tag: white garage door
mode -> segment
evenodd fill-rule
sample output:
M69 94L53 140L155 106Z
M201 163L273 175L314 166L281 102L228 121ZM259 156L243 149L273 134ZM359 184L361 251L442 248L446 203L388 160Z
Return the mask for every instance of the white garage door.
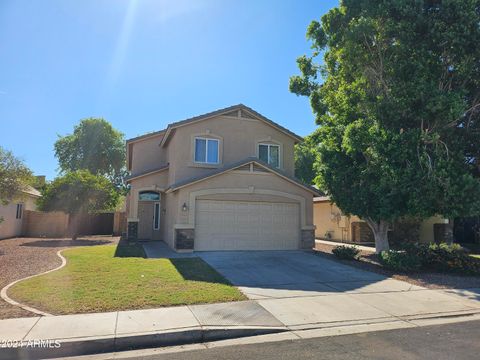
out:
M229 201L199 200L196 203L195 250L279 250L298 249L300 232L299 223L299 205L294 203L280 203Z

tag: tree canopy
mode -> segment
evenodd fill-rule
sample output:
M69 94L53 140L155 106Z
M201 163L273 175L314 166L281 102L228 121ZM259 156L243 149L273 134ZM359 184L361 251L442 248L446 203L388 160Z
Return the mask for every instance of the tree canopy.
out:
M316 150L316 145L310 137L305 137L303 142L295 145L294 153L295 167L295 176L301 180L305 183L310 185L314 183L314 180L316 176L316 173L314 169L314 165L316 158L317 153Z
M85 169L94 174L108 177L117 186L121 185L123 176L125 172L125 152L124 137L122 133L114 129L109 122L101 118L88 118L82 120L74 129L74 133L60 137L54 144L55 154L59 162L60 168L63 173L78 170Z
M87 170L76 170L78 171L69 172L62 176L57 178L45 186L42 196L37 202L40 210L47 211L62 211L69 214L88 213L103 211L110 211L114 209L118 201L119 195L114 186L108 179L102 176L92 174Z
M22 191L33 181L33 177L32 173L24 163L24 162L14 156L13 153L4 149L0 145L0 204L5 204L20 196Z
M377 251L388 249L387 231L389 223L403 216L427 217L438 214L451 218L480 212L480 184L478 176L480 133L480 6L478 0L409 1L405 0L342 0L339 7L332 9L319 21L313 21L308 28L307 37L312 43L312 56L302 56L297 61L302 75L292 77L290 83L291 92L309 97L319 127L312 138L319 144L319 157L316 163L317 183L345 213L357 215L367 221L374 233ZM320 63L317 58L324 52L324 62Z

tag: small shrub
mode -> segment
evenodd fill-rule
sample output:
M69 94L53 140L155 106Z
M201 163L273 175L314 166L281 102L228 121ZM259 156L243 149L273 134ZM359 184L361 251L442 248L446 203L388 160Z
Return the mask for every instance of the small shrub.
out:
M337 257L341 259L351 260L355 260L357 257L360 251L356 246L348 246L342 245L335 247L332 251L332 253Z
M469 256L459 244L453 244L449 245L444 243L440 244L430 244L426 247L422 248L421 256L424 267L438 271L457 272L471 275L480 274L480 263L475 259Z
M444 272L455 272L468 275L476 275L480 274L480 261L469 256L459 244L448 244L444 243L438 244L430 243L432 244L409 244L403 247L405 253L409 253L412 257L416 257L420 260L422 269Z
M422 263L418 256L405 251L399 251L389 250L381 253L379 257L381 262L383 266L394 271L407 272L415 271L421 269Z

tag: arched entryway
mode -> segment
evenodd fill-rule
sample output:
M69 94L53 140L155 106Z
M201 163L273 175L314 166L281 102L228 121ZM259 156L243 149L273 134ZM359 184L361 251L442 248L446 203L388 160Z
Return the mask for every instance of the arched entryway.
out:
M139 221L138 228L138 239L160 239L160 233L161 201L161 196L159 192L150 190L143 191L140 191L138 197L138 217Z

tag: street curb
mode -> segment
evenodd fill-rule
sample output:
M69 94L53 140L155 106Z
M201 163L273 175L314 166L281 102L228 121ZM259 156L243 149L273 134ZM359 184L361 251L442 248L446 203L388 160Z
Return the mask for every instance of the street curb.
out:
M24 360L43 359L118 352L131 350L201 343L223 340L284 332L288 331L288 328L276 327L200 327L173 331L156 332L122 336L104 337L64 340L60 341L61 346L57 348L51 347L34 347L0 348L0 360L20 359Z
M25 304L20 303L10 298L7 294L8 289L14 285L24 280L47 274L60 269L64 267L67 262L65 258L61 253L64 249L57 251L57 256L61 258L62 263L57 267L53 269L37 274L26 277L12 282L1 289L0 293L0 297L5 301L10 304L21 308L32 313L43 316L51 316L53 315L29 306Z

